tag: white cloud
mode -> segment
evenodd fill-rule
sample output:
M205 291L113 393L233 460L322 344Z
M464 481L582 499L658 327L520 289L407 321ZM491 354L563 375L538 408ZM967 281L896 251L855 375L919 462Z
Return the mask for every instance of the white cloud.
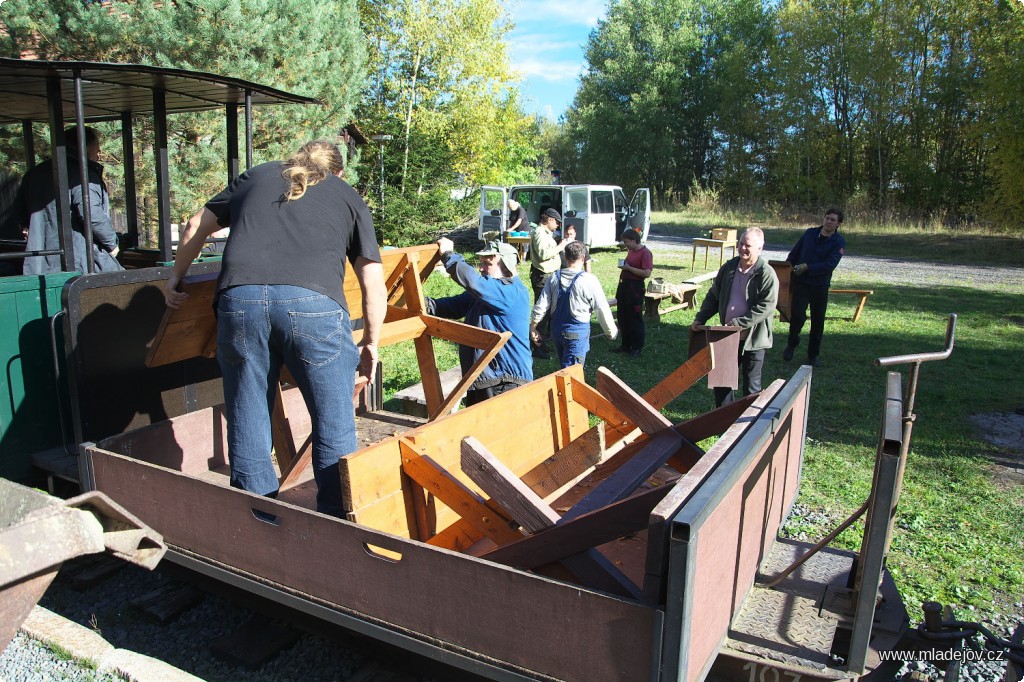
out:
M531 56L514 63L513 67L524 77L530 79L538 79L550 82L564 82L577 80L585 65L579 61L564 60L563 61L538 59Z
M581 25L591 27L596 26L598 20L605 15L607 7L607 0L577 0L573 2L550 2L550 0L512 0L509 4L509 10L514 20L519 25L530 22L542 22L546 24L566 24Z

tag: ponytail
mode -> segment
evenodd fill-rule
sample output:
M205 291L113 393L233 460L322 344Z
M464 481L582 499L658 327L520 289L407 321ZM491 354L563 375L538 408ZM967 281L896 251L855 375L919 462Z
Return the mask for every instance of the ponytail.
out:
M326 140L315 140L305 144L285 162L285 167L282 174L289 182L290 186L285 196L286 201L296 200L302 197L309 188L323 180L329 175L333 175L344 169L344 161L340 151L336 145Z

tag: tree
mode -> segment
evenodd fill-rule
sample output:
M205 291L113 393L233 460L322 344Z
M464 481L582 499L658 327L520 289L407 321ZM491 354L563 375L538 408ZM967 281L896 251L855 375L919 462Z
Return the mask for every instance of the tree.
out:
M22 0L2 4L0 20L7 33L0 32L0 52L13 57L28 53L38 58L114 61L201 70L240 78L320 99L324 106L283 106L259 109L254 137L255 163L283 158L308 139L322 137L333 139L350 120L364 81L365 48L354 0L192 0L178 3L120 2L87 3L76 0ZM172 162L173 214L187 216L226 183L223 161L226 151L223 115L193 115L173 116L168 123ZM149 154L137 154L142 177L151 175ZM104 148L116 159L120 153L116 142ZM151 201L151 192L140 186L142 202ZM146 123L140 123L140 132L146 133Z

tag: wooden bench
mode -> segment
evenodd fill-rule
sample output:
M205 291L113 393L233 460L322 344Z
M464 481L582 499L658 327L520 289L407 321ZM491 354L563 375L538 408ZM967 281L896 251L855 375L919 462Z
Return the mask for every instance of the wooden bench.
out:
M662 293L649 292L645 294L645 305L644 316L654 322L658 322L663 315L679 310L695 307L695 295L698 288L695 284L683 283L675 286L678 296L668 292ZM661 304L666 298L674 303L662 309Z
M873 293L873 290L838 289L829 289L829 294L851 294L859 297L856 309L852 317L848 318L836 318L839 319L847 319L852 322L857 322L866 303L867 297Z
M399 410L404 414L412 416L425 418L429 417L423 383L421 382L395 393L394 397L399 403ZM458 383L462 377L461 368L457 366L441 373L440 377L443 394L448 394Z

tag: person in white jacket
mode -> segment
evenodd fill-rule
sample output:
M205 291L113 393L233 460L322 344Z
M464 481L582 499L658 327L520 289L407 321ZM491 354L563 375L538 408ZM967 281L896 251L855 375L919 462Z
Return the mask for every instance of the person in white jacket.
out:
M564 252L568 266L555 271L545 282L532 310L530 330L531 338L535 341L541 337L536 327L550 310L551 316L551 335L563 368L576 364L584 364L586 355L590 348L590 322L593 312L597 313L598 321L605 335L613 340L617 337L618 331L608 302L597 277L583 269L587 250L582 243L574 241L566 245Z

